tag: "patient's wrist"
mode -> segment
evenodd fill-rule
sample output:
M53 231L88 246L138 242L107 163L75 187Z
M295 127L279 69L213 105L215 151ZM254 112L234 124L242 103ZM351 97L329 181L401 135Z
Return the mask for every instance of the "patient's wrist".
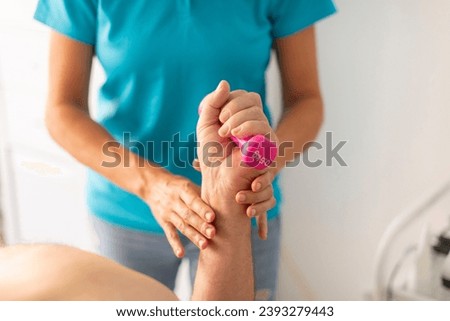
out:
M208 184L204 184L202 181L202 198L206 203L212 207L216 214L216 217L214 222L217 232L215 239L218 237L222 239L232 239L250 236L250 220L245 213L246 211L246 206L239 204L235 201L235 196L236 192L227 189L218 182L215 186Z
M232 192L226 185L226 184L222 178L211 175L205 174L205 172L202 172L202 178L201 193L202 199L212 206L213 205L225 210L228 208L231 209L236 205L231 201L233 197Z
M217 188L217 184L215 187L210 187L206 184L202 184L202 188L201 195L203 200L209 205L217 212L223 213L223 215L228 216L232 215L234 216L242 211L242 213L245 213L245 209L239 204L235 201L235 194L238 192L233 192L223 188Z

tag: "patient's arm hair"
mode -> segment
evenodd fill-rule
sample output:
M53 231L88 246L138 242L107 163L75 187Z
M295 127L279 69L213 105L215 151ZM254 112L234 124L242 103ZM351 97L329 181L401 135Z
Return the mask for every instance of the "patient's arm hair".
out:
M179 300L173 292L157 281L147 276L122 266L106 258L71 247L62 245L18 245L4 248L0 248L0 300L105 300L109 301L138 300Z

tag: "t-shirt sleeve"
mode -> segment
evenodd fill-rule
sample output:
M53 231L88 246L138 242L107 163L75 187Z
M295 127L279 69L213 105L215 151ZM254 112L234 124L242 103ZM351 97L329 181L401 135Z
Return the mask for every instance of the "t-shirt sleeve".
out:
M312 25L318 21L336 12L336 9L332 0L272 0L272 7L270 16L272 23L272 33L274 38L284 37L306 28Z
M36 20L41 22L58 32L78 41L95 46L96 39L97 23L97 0L39 0L34 16Z

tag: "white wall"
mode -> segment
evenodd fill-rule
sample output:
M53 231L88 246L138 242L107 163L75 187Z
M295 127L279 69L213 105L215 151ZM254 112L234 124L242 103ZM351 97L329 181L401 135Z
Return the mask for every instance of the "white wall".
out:
M87 214L83 201L83 192L84 170L51 140L44 126L44 109L47 86L46 80L48 53L48 31L40 27L32 19L36 0L1 2L0 7L0 105L1 154L2 168L1 177L6 240L8 243L27 242L62 242L90 249L90 238L87 227Z
M341 153L349 167L322 167L315 169L300 167L286 170L284 174L285 193L282 274L280 282L280 299L362 299L372 288L374 255L381 235L393 217L424 193L450 176L450 2L446 0L337 0L338 14L318 26L318 38L321 82L326 106L326 119L319 141L324 144L324 133L331 130L335 140L349 140ZM323 151L313 155L324 156Z

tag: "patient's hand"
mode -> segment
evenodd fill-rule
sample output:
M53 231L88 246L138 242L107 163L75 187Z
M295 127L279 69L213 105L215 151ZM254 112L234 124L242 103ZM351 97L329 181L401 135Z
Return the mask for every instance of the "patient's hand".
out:
M238 191L249 189L254 178L260 175L262 171L251 168L241 163L241 152L228 137L221 137L218 133L220 126L219 116L222 108L231 97L229 83L222 81L217 90L204 98L200 106L201 112L197 127L197 137L199 144L198 154L202 178L202 199L212 207L216 214L214 223L216 228L216 235L208 247L200 252L197 274L192 297L193 300L254 300L254 284L251 242L251 227L250 220L245 213L247 205L236 203L235 196ZM268 122L267 132L271 131Z
M227 137L220 137L219 130L222 125L219 120L219 116L222 108L230 97L230 89L229 85L226 81L222 81L216 90L204 98L200 106L201 109L200 118L197 125L197 137L199 144L198 154L202 176L202 198L213 207L225 208L229 210L234 209L245 215L245 211L246 207L236 203L235 198L236 193L242 190L249 189L253 180L265 172L247 166L241 162L241 150ZM258 133L263 132L268 133L272 131L268 121L258 123Z

